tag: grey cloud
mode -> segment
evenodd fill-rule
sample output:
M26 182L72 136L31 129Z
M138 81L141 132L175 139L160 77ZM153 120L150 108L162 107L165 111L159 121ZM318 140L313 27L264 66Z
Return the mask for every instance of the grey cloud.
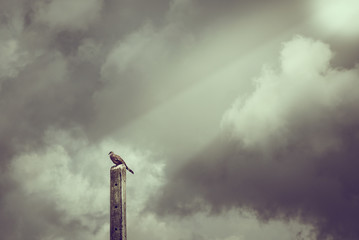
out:
M2 55L0 59L0 69L1 73L0 78L11 78L16 77L18 73L26 64L26 57L27 59L26 53L23 52L19 52L18 45L17 41L11 40L6 40L8 41L2 43L2 50L1 48Z
M81 30L86 29L91 22L95 21L98 16L99 18L102 5L102 0L84 0L70 1L66 0L62 1L57 0L53 0L49 2L41 1L36 2L35 9L35 21L48 25L50 28L54 28L58 31L62 29L73 30Z
M198 8L190 1L174 1L169 11L172 18L168 17L169 21L163 26L159 27L151 23L146 23L135 31L121 38L111 49L101 68L101 80L104 86L94 93L95 108L98 112L92 127L95 135L105 134L120 125L125 126L148 113L152 110L162 105L216 74L232 62L236 63L253 53L249 49L268 45L261 40L269 35L274 35L280 30L293 24L292 22L283 24L274 25L269 22L265 24L258 24L256 16L250 20L259 30L253 34L253 29L240 22L233 21L236 15L232 14L223 19L210 21L205 28L193 30L189 23L196 20ZM253 66L248 65L246 70L242 65L245 74L253 70ZM279 19L273 21L278 23Z
M133 211L129 232L135 236L156 239L190 239L195 228L185 236L178 236L183 226L188 227L193 223L167 225L158 216L146 217L141 210L149 195L168 180L177 178L185 162L196 166L202 151L218 132L222 115L238 94L248 94L252 88L250 80L264 61L270 61L280 42L291 34L306 12L306 5L301 1L202 1L135 0L131 1L104 0L78 1L9 0L0 2L0 156L1 160L0 207L1 232L5 239L93 239L108 237L107 213L106 206L109 202L102 196L97 196L94 191L107 192L104 167L108 162L101 162L109 149L124 154L145 179L135 177L128 190L134 201L129 210ZM332 145L339 153L347 144L338 137L338 130L331 129L332 124L323 124L320 136L312 135L311 145L317 140L317 148L325 153ZM215 232L198 234L215 239L224 239L239 235L234 226L228 230L233 232L219 236ZM94 199L93 208L87 213L77 201L80 195ZM71 193L61 187L55 177L56 173L80 191ZM56 158L58 172L51 174L41 171ZM223 154L227 144L208 149L214 156ZM343 114L349 112L350 100L338 106ZM22 175L21 170L25 168L28 181L24 183L16 179ZM151 235L147 229L156 227L164 234ZM229 129L241 127L231 120L225 124ZM339 124L348 128L349 120L337 118ZM306 131L297 130L298 139L307 138ZM339 75L357 75L352 71L333 72ZM138 232L134 227L141 219L145 223ZM221 228L227 225L224 214L218 224ZM344 83L342 93L355 92L355 88L347 89ZM195 203L200 207L205 200L198 196ZM84 189L90 185L95 188L84 195ZM162 178L163 169L172 177ZM125 145L136 146L137 150L128 150ZM249 223L248 229L261 229ZM152 155L141 155L146 148ZM350 108L355 112L355 97ZM344 56L344 60L353 64L352 59ZM243 154L255 154L246 148ZM193 221L203 222L206 216ZM227 178L234 178L231 171ZM234 142L242 141L234 136ZM211 174L211 162L207 167ZM168 211L176 212L176 206ZM108 138L116 139L110 144ZM300 125L294 129L306 128ZM233 162L228 160L229 168ZM50 188L47 182L55 187Z
M198 211L208 211L214 215L233 208L247 209L256 213L258 218L266 221L272 219L296 219L316 226L317 239L325 239L330 236L336 239L357 239L359 234L356 225L359 216L357 207L359 190L356 186L358 163L357 159L358 129L358 120L359 114L355 106L359 101L355 83L359 73L358 69L342 70L330 68L328 64L332 54L327 45L320 42L304 38L296 38L290 42L286 43L282 52L280 71L267 70L258 78L256 89L246 98L237 100L224 116L223 123L224 133L194 157L174 170L167 176L168 182L153 200L159 203L151 208L161 215L173 214L184 215L192 214Z

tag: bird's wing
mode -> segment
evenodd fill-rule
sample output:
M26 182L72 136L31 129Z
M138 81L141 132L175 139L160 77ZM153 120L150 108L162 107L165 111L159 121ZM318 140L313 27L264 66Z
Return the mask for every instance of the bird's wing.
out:
M120 163L124 163L124 160L118 155L114 155L114 156L116 160L122 162Z

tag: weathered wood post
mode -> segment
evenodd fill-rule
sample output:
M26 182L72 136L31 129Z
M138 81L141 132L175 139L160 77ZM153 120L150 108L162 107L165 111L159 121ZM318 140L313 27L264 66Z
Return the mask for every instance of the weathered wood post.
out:
M110 182L111 180L110 187L110 240L127 240L126 221L126 167L122 164L120 165L111 167L110 172Z

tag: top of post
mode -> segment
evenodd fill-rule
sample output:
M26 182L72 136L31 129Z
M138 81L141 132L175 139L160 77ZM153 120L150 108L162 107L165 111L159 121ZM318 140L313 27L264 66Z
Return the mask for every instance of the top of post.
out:
M111 170L122 170L127 168L123 165L125 164L119 164L121 165L113 166L112 165Z

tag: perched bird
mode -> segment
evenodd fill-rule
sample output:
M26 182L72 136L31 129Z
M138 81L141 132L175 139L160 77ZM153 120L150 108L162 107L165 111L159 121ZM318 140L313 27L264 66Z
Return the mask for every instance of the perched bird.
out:
M117 155L111 151L110 153L109 151L110 158L115 165L117 166L121 164L124 164L127 170L133 174L134 174L133 170L130 169L122 158L118 155Z

